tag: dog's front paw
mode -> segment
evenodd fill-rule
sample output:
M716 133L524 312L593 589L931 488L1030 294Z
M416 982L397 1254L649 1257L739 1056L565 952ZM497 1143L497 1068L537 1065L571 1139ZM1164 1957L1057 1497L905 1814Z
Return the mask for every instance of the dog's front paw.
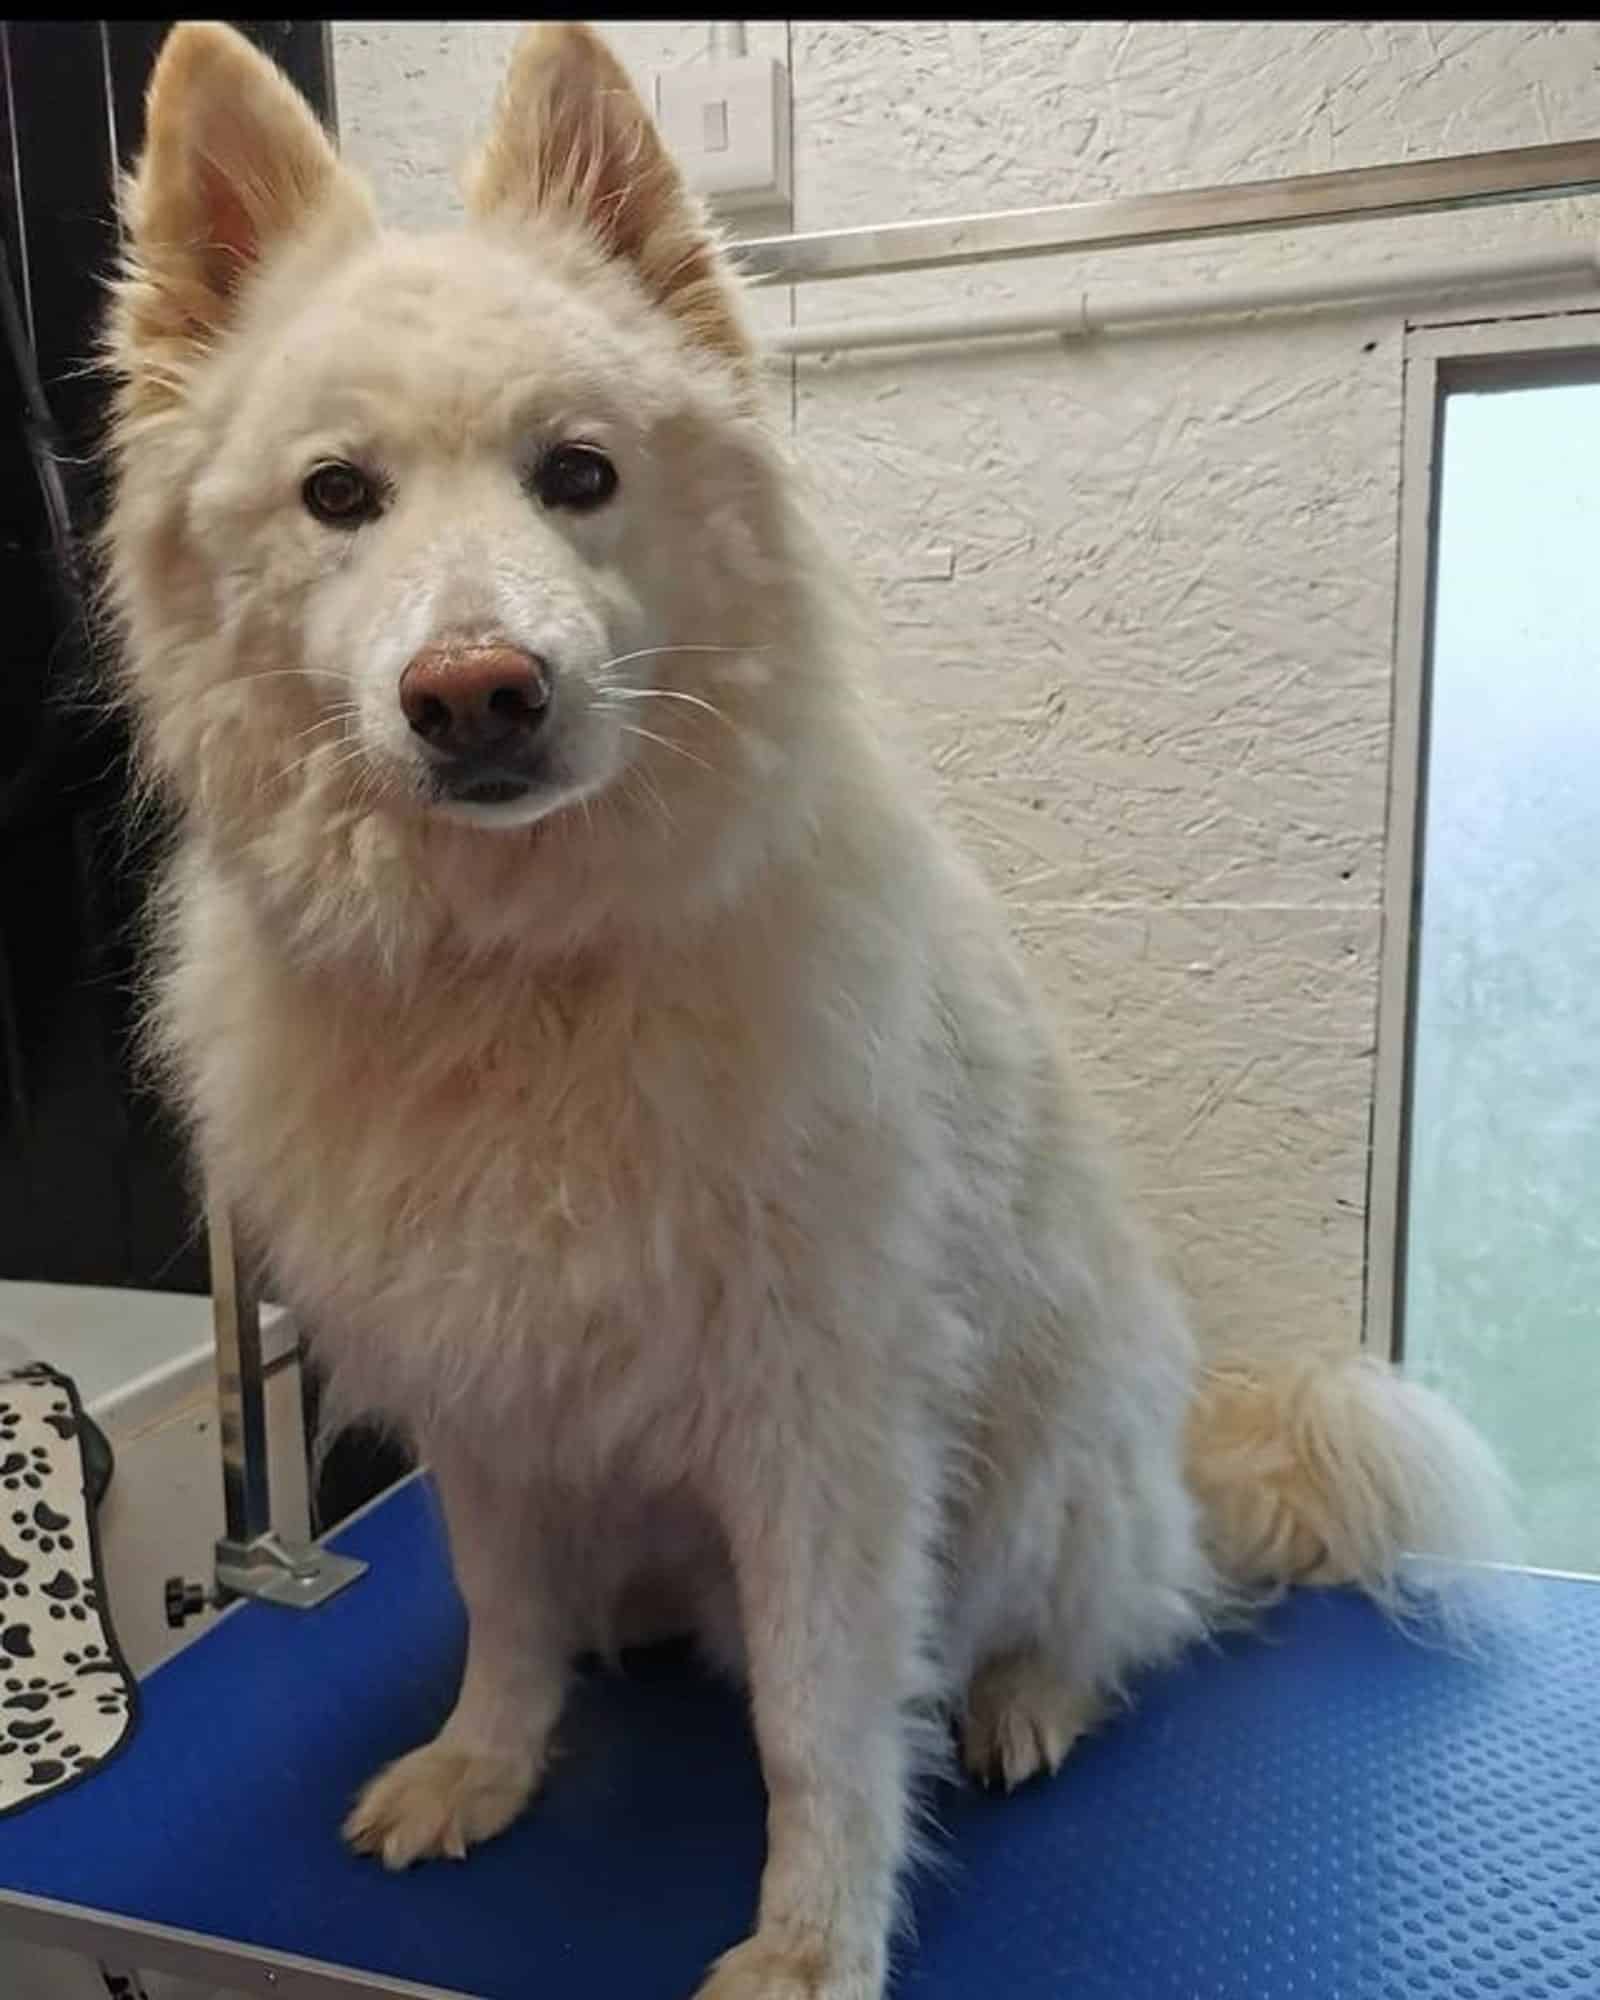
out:
M844 1965L820 1937L813 1942L790 1936L767 1938L758 1933L722 1956L695 2000L880 2000L883 1983L882 1971Z
M419 1860L439 1856L462 1860L468 1848L501 1832L523 1811L536 1787L540 1773L529 1757L471 1753L437 1740L392 1763L367 1785L344 1824L344 1838L354 1850L379 1857L387 1869L404 1869Z

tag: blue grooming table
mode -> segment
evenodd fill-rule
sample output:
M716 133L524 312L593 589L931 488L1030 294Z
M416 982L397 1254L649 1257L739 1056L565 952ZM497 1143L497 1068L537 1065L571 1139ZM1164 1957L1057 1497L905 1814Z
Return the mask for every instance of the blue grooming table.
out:
M1264 1624L1146 1682L1135 1709L1076 1750L1059 1777L1002 1800L953 1786L935 1797L951 1864L917 1883L918 1948L901 1954L895 2000L1583 2000L1600 1994L1600 1586L1536 1578L1536 1629L1484 1663L1470 1663L1406 1645L1364 1604L1342 1593L1300 1593ZM373 1566L365 1580L314 1613L242 1605L146 1680L142 1728L123 1757L83 1784L0 1823L0 1926L146 1968L167 1968L282 1997L425 1992L519 2000L688 2000L710 1959L746 1932L754 1905L762 1847L763 1789L740 1703L677 1657L650 1656L576 1691L546 1793L522 1823L467 1859L392 1876L345 1853L337 1829L351 1795L379 1764L428 1737L451 1705L464 1636L431 1488L410 1480L334 1539Z

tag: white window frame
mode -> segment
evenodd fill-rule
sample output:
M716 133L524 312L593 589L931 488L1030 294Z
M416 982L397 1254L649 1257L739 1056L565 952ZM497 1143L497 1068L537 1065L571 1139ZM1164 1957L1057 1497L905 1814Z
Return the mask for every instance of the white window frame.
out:
M1443 412L1450 390L1475 384L1531 385L1600 376L1600 311L1559 309L1464 322L1407 326L1404 357L1402 465L1376 1052L1368 1178L1363 1339L1369 1350L1403 1361L1403 1319L1416 961L1420 926L1423 864L1422 847Z

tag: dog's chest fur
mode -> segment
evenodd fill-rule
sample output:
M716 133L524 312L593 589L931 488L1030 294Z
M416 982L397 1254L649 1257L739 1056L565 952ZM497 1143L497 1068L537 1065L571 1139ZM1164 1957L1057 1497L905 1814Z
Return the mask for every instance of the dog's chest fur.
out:
M726 1422L744 1371L771 1373L756 1347L763 1322L826 1317L825 1300L892 1261L914 1090L881 1087L907 1050L873 1062L857 1010L841 1002L838 963L814 974L746 938L721 967L668 953L624 969L575 967L542 979L525 967L465 962L395 991L290 970L231 891L192 877L164 1007L212 1173L242 1200L247 1218L270 1249L273 1280L318 1333L342 1394L417 1429L469 1409L472 1422L536 1424L556 1453L634 1450L647 1432L670 1458L669 1418Z

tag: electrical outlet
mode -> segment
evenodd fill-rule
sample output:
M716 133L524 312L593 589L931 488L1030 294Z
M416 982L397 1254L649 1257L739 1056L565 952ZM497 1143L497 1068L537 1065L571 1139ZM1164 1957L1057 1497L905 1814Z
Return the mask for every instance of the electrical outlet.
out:
M658 124L689 185L720 212L787 207L791 199L789 171L789 91L787 67L771 58L739 57L691 64L654 75L654 107Z

